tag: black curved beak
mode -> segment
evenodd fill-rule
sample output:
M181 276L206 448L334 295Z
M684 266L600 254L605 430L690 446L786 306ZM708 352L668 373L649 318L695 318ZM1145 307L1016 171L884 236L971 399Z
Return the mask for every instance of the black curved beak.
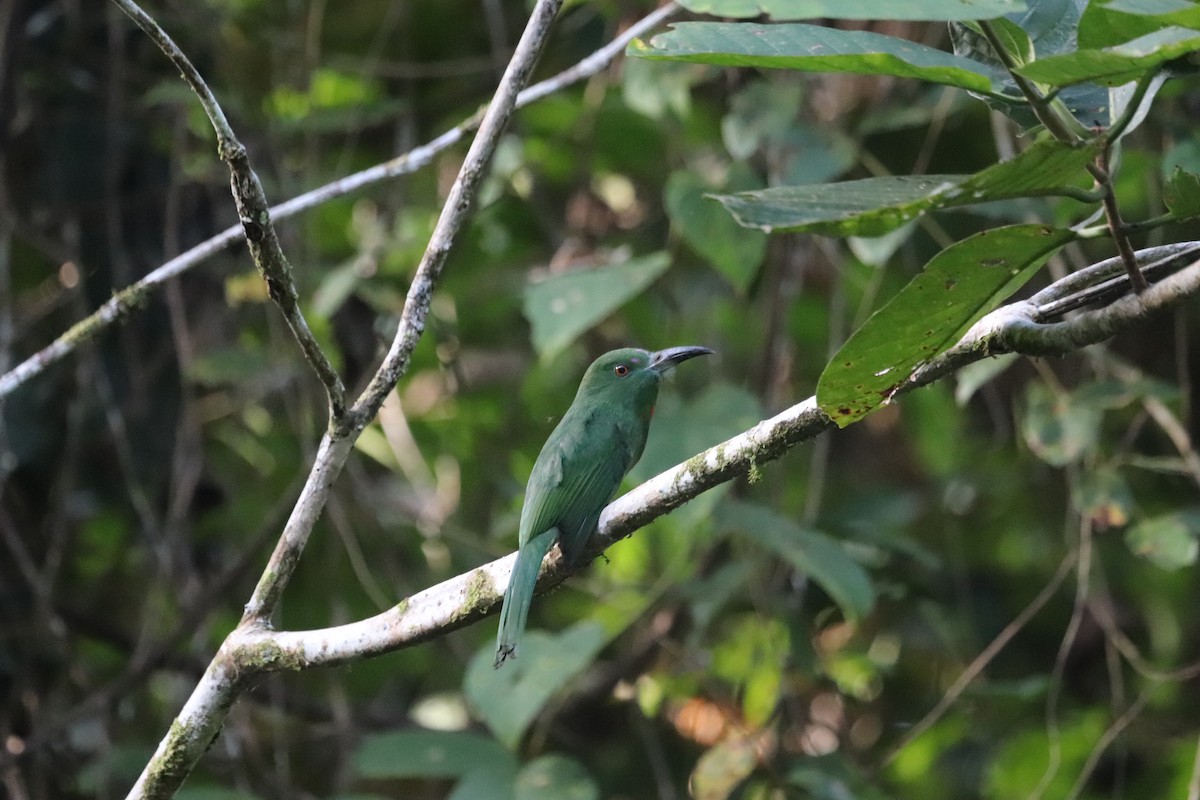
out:
M650 368L661 374L667 371L682 362L695 357L715 353L711 349L699 346L678 346L651 353Z

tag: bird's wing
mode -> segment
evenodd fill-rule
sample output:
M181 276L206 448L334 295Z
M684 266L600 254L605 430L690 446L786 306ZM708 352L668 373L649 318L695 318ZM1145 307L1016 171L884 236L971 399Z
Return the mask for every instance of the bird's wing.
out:
M522 516L521 543L552 527L559 528L561 549L569 560L577 560L584 545L594 530L600 513L618 487L625 473L632 464L632 454L619 426L609 415L592 411L571 420L565 419L546 443L531 476Z

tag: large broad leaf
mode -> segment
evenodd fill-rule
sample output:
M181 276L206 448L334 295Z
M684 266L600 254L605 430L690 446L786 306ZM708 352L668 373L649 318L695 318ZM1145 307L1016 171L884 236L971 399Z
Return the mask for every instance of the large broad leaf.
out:
M493 667L494 649L489 646L479 651L472 660L465 675L464 690L467 698L499 740L511 748L516 748L528 726L553 696L589 665L606 642L604 630L596 622L579 623L556 636L531 629L525 633L520 644L519 655L499 669Z
M779 68L819 72L839 72L914 78L984 93L994 92L997 73L976 62L906 40L866 31L846 31L815 25L687 22L675 24L669 32L654 37L649 44L637 39L627 49L628 55L652 59L682 61L740 67Z
M910 20L942 21L976 19L990 19L1025 10L1024 0L958 0L950 4L942 0L842 0L682 0L681 5L693 12L732 18L751 18L765 15L777 21L824 18L867 20Z
M1136 79L1144 73L1187 55L1200 50L1200 31L1172 26L1121 44L1101 49L1082 49L1072 53L1039 59L1016 70L1020 74L1039 83L1054 86L1063 86L1089 81L1111 86L1123 84Z
M1075 236L1071 231L1039 225L1017 225L978 233L942 251L904 288L861 327L832 358L818 382L817 399L823 410L842 428L887 402L897 386L906 380L916 366L954 345L972 324L1020 287L1052 253Z
M666 270L670 263L669 256L663 252L613 265L555 275L527 285L524 295L524 314L531 324L533 343L541 358L550 358L566 347L581 334L606 318L624 303L644 290Z
M740 293L745 294L757 274L765 253L767 241L765 234L737 225L719 205L704 195L712 190L696 173L680 171L670 175L665 190L665 206L673 225L688 244L725 276Z
M972 175L894 176L811 186L780 187L717 197L740 224L766 231L809 232L836 235L878 236L897 228L926 211L1014 198L1078 193L1078 182L1098 151L1097 143L1074 146L1047 139L1037 143L1013 159L992 166Z
M860 619L870 611L874 602L874 590L867 571L850 556L838 541L820 532L807 528L765 507L752 503L728 501L720 509L719 522L722 528L739 533L772 551L816 582L838 605L849 620Z

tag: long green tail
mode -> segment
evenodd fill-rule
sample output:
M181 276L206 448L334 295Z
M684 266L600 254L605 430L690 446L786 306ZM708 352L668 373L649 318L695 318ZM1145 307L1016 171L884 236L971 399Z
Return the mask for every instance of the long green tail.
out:
M496 655L494 665L497 669L509 657L515 658L518 642L525 628L529 611L532 601L537 577L543 558L550 549L558 535L558 528L553 528L534 537L518 549L517 559L504 598L499 620Z

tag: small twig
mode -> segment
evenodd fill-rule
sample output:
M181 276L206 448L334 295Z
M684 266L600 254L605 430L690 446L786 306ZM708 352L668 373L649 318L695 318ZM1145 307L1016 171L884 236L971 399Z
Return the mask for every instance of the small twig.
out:
M73 352L81 343L91 340L146 302L151 293L167 282L204 262L243 237L241 226L232 226L156 268L139 281L116 292L113 297L50 344L0 376L0 398L7 396L24 383ZM395 158L319 187L268 209L274 221L289 218L330 201L397 177L415 172L431 163L435 156L457 143L478 126L482 113L478 113L425 144ZM521 108L601 71L624 51L629 42L660 24L679 10L675 3L668 3L635 23L609 43L571 67L520 92L516 107Z
M1062 755L1062 737L1059 716L1059 708L1067 660L1076 641L1083 621L1090 589L1093 547L1093 532L1090 517L1084 516L1079 518L1079 539L1075 596L1071 614L1056 656L1047 692L1045 708L1046 734L1049 741L1049 756L1047 766L1038 784L1029 796L1033 800L1040 800L1053 781L1061 765ZM1072 474L1073 480L1078 480L1077 475Z
M312 469L237 628L227 637L131 791L130 798L169 797L181 785L216 736L233 703L250 679L263 673L288 667L292 657L277 649L252 647L256 637L267 633L272 614L300 558L309 537L354 442L403 371L423 329L431 297L451 247L469 212L473 196L485 174L490 158L513 110L519 90L531 73L563 0L539 0L461 167L410 288L399 330L388 354L365 393L342 418L336 417L322 439Z
M1067 800L1074 800L1080 796L1086 787L1087 782L1095 770L1108 747L1140 714L1145 707L1150 698L1151 687L1147 687L1120 717L1111 724L1094 746L1081 770L1075 783L1070 791L1066 796Z
M992 47L996 55L1028 102L1036 117L1057 140L1070 144L1080 143L1080 138L1046 100L1034 84L1016 72L1016 65L989 21L979 21L980 28ZM1108 227L1129 275L1131 284L1135 292L1142 293L1148 285L1140 272L1122 221L1109 170L1106 147L1099 155L1095 164L1088 166L1088 170L1099 187ZM1122 121L1122 128L1130 122L1131 117ZM1115 137L1111 137L1106 145L1110 146ZM1142 95L1146 89L1139 83Z
M1113 187L1108 158L1108 145L1097 155L1097 166L1103 174L1103 179L1097 177L1097 182L1103 193L1103 203L1107 225L1121 257L1132 287L1136 293L1142 293L1149 285L1140 270L1131 244L1127 235Z
M1019 90L1029 104L1031 110L1042 125L1058 140L1067 143L1078 143L1080 139L1054 110L1033 83L1015 71L1018 66L1002 42L989 21L982 20L978 23L982 33L989 43L998 59L1003 65Z
M179 70L185 81L197 96L216 133L219 157L228 165L231 177L231 187L243 233L254 262L267 284L269 295L279 308L309 363L326 389L331 417L337 421L344 413L345 389L339 376L312 333L302 312L291 266L283 252L272 222L268 205L261 183L250 165L246 149L237 139L216 98L188 58L163 29L132 0L113 0L163 51Z
M882 766L890 765L905 748L936 724L991 662L1046 604L1060 588L1076 562L1077 552L1071 551L1064 558L1050 580L1037 595L988 645L966 668L946 691L936 705L909 730L883 760Z

